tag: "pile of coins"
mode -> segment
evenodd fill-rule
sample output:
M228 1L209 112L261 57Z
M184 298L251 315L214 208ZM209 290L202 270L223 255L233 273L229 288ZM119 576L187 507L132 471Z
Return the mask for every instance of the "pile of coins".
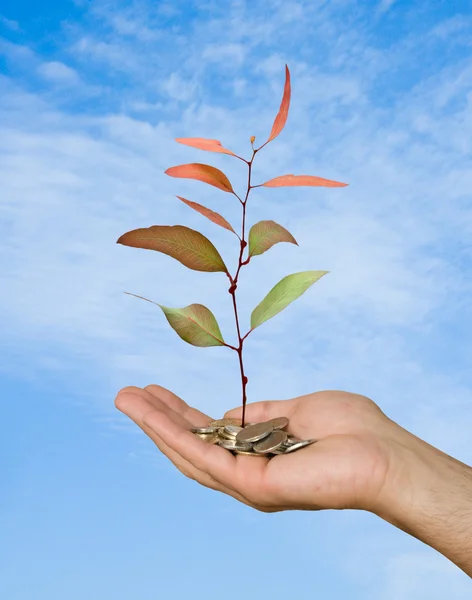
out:
M195 427L190 430L207 443L216 444L230 451L235 454L253 456L265 456L270 458L275 455L293 452L317 441L316 439L301 440L284 430L290 421L285 417L278 417L265 422L249 423L243 428L240 421L231 418L215 420L204 427Z

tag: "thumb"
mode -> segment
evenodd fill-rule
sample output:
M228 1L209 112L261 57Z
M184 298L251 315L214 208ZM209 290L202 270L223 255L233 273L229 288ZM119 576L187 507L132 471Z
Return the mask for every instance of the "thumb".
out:
M245 418L245 422L264 422L276 417L285 416L289 419L294 409L294 404L292 400L273 401L262 401L246 404ZM224 418L231 418L242 419L242 406L227 411L224 415Z

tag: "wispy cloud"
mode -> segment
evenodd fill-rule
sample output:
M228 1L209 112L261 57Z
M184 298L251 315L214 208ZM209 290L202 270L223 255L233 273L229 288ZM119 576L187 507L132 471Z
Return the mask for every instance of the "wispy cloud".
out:
M69 84L77 84L79 81L79 77L76 71L60 61L43 62L38 68L39 74L43 77L54 82Z
M383 14L390 10L394 4L395 4L396 0L380 0L379 4L378 5L377 10L379 14Z
M412 31L388 44L370 28L368 11L361 3L272 1L268 3L201 4L184 24L181 4L140 3L119 11L106 3L93 3L84 26L68 26L65 44L54 57L38 55L24 43L1 42L8 60L31 78L0 78L0 177L2 182L1 288L9 291L0 297L1 328L10 348L20 348L25 361L53 371L80 358L98 370L111 397L123 385L159 382L215 416L241 401L236 359L228 349L198 349L183 343L170 328L158 308L122 293L127 290L174 307L200 301L212 309L228 339L236 332L224 276L191 272L165 255L116 246L116 238L129 229L156 224L185 224L209 236L233 270L237 257L233 238L177 201L177 193L220 211L235 225L240 222L239 204L205 185L165 177L164 169L183 162L208 162L223 169L237 186L246 178L242 165L228 157L206 154L173 143L182 135L218 138L237 152L248 154L250 134L265 139L280 102L285 62L292 71L293 101L285 132L256 158L254 177L259 181L284 173L308 173L349 182L347 189L255 190L248 204L248 223L271 218L291 230L300 248L279 244L242 270L238 304L244 328L254 305L287 273L320 268L331 272L292 306L249 336L246 351L250 400L290 397L324 388L347 389L369 395L394 419L465 462L472 460L467 431L470 427L472 379L467 359L472 330L467 300L472 292L470 239L472 227L470 155L472 151L471 85L472 58L461 51L456 58L453 31L467 32L470 22L433 22L420 39ZM427 568L423 554L416 556L416 573L401 547L383 549L384 569L375 598L421 598ZM458 600L466 587L439 556L436 577L444 589L455 584ZM430 68L447 34L453 59ZM94 103L81 105L86 89L94 89ZM71 84L66 94L56 95L58 84ZM392 1L379 3L381 13L392 7ZM103 419L108 410L95 398ZM33 86L38 76L44 89Z
M8 18L2 15L0 15L0 25L3 26L8 29L15 32L20 32L21 30L20 26L18 21L12 19L8 19Z

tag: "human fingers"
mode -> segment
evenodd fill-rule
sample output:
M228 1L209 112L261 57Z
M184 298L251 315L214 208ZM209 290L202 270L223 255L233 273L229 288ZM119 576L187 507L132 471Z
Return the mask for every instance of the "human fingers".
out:
M155 384L151 384L144 387L144 389L154 396L157 397L168 406L180 414L194 426L198 427L206 425L213 420L210 416L189 405L181 398L171 391L162 386Z
M207 425L213 418L200 411L190 406L181 398L171 391L157 384L150 384L142 388L132 386L128 386L119 391L124 392L139 393L142 389L148 393L148 399L151 403L155 404L157 409L163 403L187 420L191 426L199 427Z
M210 475L215 481L231 491L244 497L251 504L259 508L259 498L266 498L261 492L263 487L264 473L268 460L264 457L256 457L234 456L225 449L215 445L202 443L198 438L187 429L182 427L171 418L167 412L158 410L144 414L143 423L148 426L172 449L191 464L198 470Z
M206 473L197 469L189 462L182 457L165 443L156 432L142 422L143 416L152 411L157 409L155 403L144 397L145 391L138 387L141 394L133 392L120 392L115 402L118 409L125 413L148 435L161 451L185 476L198 482L205 486L215 490L232 496L236 499L250 506L252 505L242 496L220 484ZM180 426L185 428L191 426L178 414L168 415L172 419Z

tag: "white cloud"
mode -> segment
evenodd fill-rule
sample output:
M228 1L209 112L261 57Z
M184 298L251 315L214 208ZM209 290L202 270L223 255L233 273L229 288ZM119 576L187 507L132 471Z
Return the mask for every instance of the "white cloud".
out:
M39 74L43 77L54 82L69 84L77 84L80 80L78 74L74 69L61 62L55 61L42 63L38 68Z
M265 140L280 102L285 61L291 67L293 98L286 130L257 157L253 175L258 182L285 172L314 174L350 183L348 189L255 189L248 205L249 224L270 217L291 230L301 246L281 244L251 262L241 273L238 301L243 330L254 306L283 275L306 269L325 269L331 272L288 309L251 334L245 347L249 400L290 397L324 388L346 389L371 396L393 419L462 461L470 463L470 367L467 362L472 331L467 300L472 292L468 248L472 228L470 159L472 124L470 105L471 63L466 59L407 86L391 107L378 102L371 86L378 73L389 74L388 53L369 46L361 30L348 31L329 15L336 3L319 3L313 20L309 3L300 3L304 22L289 20L286 3L274 1L271 19L239 2L192 29L169 50L160 36L153 59L143 60L141 45L133 45L142 14L131 15L128 27L121 12L115 16L113 33L103 38L81 32L70 47L106 76L110 65L133 76L131 90L115 88L121 110L103 109L75 114L4 79L0 79L0 165L2 218L8 225L0 242L2 258L0 312L4 337L25 362L63 371L84 360L107 384L110 395L126 384L162 383L202 409L217 415L240 402L240 381L235 356L228 349L200 349L184 344L170 328L158 308L122 293L126 290L175 307L199 301L212 308L227 339L234 339L235 327L224 275L189 271L165 255L115 245L116 239L129 229L156 224L187 224L211 238L234 271L236 250L233 237L176 200L176 193L216 209L237 226L241 208L230 196L199 183L168 178L163 172L169 166L186 162L207 162L223 169L238 187L244 186L244 165L227 157L200 152L173 143L173 137L199 135L218 138L237 152L247 154L249 134ZM379 553L379 580L368 587L375 599L434 597L426 579L433 578L435 590L453 589L458 599L465 598L460 571L438 555L434 574L421 551L405 559L404 536L399 543ZM62 62L48 62L39 67L45 77L75 77ZM281 40L289 38L317 42L312 56L305 47L283 47ZM397 45L395 59L400 65L412 61L408 46ZM111 404L89 394L106 419ZM29 52L8 45L11 59L21 61ZM227 87L221 87L231 55L233 73ZM205 66L211 57L217 78L209 82ZM87 70L79 66L77 75L86 80ZM127 106L140 113L140 119L128 114ZM325 42L330 49L325 62L322 53ZM378 545L383 533L369 541Z
M385 568L386 577L377 596L372 596L372 600L399 600L443 600L446 588L449 596L455 600L468 600L470 596L470 579L464 574L458 576L457 567L452 563L446 560L439 554L433 551L425 551L398 555L391 558Z
M463 41L467 41L469 45L471 43L470 36L470 30L472 26L472 18L463 14L458 14L441 22L432 29L431 34L432 36L436 36L442 39L446 39L452 35L454 35L456 43L458 41L458 37L465 31L466 35L464 38L459 38Z
M190 101L194 96L197 89L197 81L187 80L175 73L171 73L169 77L161 83L161 89L173 99L181 101Z
M125 71L135 68L139 64L138 60L131 56L121 44L117 43L97 40L84 36L76 41L71 50L74 54L82 55L88 60L90 57L100 62L108 63L118 70Z
M118 34L126 36L131 36L143 41L153 41L159 39L159 32L148 28L144 23L131 19L124 15L120 14L116 14L112 16L111 21L112 25Z
M387 12L393 6L396 1L397 0L381 0L377 8L377 12L380 14L383 14Z
M28 47L24 45L20 44L16 44L7 40L3 38L0 38L0 53L7 57L8 59L14 61L18 65L23 65L29 63L33 60L35 56L33 51Z
M22 30L21 29L18 21L6 18L5 16L0 15L0 23L12 31L18 32Z
M231 44L211 44L205 47L201 58L209 62L223 62L225 68L239 68L244 60L246 52L242 44L229 43Z

